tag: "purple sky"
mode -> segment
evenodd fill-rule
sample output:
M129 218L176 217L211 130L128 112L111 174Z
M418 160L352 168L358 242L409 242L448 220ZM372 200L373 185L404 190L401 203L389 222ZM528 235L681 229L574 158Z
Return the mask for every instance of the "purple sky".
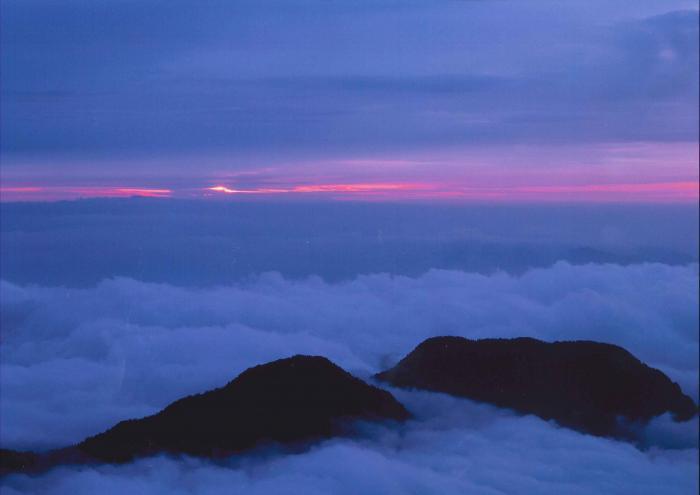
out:
M172 2L5 0L2 15L2 201L138 195L191 198L501 201L694 202L698 197L698 3L691 1L422 1L304 1Z

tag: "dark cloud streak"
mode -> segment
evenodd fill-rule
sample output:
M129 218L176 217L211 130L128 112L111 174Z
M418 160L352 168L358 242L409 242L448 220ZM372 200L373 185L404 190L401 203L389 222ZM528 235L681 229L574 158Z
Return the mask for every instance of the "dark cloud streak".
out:
M272 149L293 154L320 148L339 153L356 153L368 150L520 142L568 142L696 140L697 132L697 11L681 11L639 19L631 14L650 10L641 6L624 18L611 6L606 26L605 8L596 16L566 3L557 17L542 18L541 7L524 8L509 2L415 2L408 5L324 2L285 3L211 2L194 9L189 3L129 2L69 3L11 2L4 7L3 42L3 153L157 153L190 150L243 150L254 155ZM520 15L517 25L506 20Z

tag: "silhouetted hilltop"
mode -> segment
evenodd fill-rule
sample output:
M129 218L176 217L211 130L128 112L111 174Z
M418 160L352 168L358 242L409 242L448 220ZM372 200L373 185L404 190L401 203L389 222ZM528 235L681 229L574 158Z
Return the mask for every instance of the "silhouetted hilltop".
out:
M435 337L423 342L391 369L377 374L377 378L399 387L408 387L446 393L556 420L560 424L597 435L619 436L617 417L636 422L645 422L666 412L671 412L677 421L688 420L697 413L697 407L691 398L683 394L680 387L659 370L647 366L621 347L588 341L546 343L532 338L470 340L459 337Z
M135 458L162 453L215 457L226 456L271 443L291 447L346 433L346 420L405 420L411 415L389 392L370 385L344 371L326 358L299 355L250 368L221 388L180 399L154 415L140 419L123 421L107 431L89 438L74 446L45 453L22 452L0 449L0 473L42 471L60 463L126 462ZM424 341L393 368L375 376L398 387L412 387L457 395L557 421L563 425L596 435L619 436L618 417L633 422L644 422L669 411L678 422L692 418L699 411L692 399L682 393L681 388L660 371L649 367L622 348L612 345L586 341L547 343L529 338L470 340L458 337L436 337Z
M77 449L90 457L105 461L127 461L134 457L162 452L183 453L202 456L216 456L249 449L262 442L290 443L329 437L338 432L338 419L389 419L402 420L408 417L407 411L390 393L369 385L354 377L323 357L296 356L248 369L224 387L202 394L190 396L175 402L156 415L138 420L123 421L105 433L89 438L77 445Z
M214 457L244 451L265 443L297 444L343 434L343 420L406 420L410 413L388 392L367 384L351 375L325 358L299 355L251 368L223 387L201 394L189 396L173 403L155 415L140 419L123 421L107 431L87 439L73 447L44 454L2 451L2 472L39 470L65 462L125 462L137 457L166 453Z

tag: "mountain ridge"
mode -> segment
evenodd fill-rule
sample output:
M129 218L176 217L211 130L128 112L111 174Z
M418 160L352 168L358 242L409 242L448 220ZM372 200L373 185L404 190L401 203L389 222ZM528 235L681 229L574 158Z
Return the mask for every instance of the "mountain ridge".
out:
M430 338L419 344L395 366L375 375L377 379L398 387L422 389L445 393L537 415L547 420L553 419L561 425L599 436L623 437L623 432L618 427L618 420L644 423L666 412L671 412L677 421L685 421L697 414L697 405L673 382L659 370L650 367L620 346L586 340L546 342L529 337L473 340L450 336Z

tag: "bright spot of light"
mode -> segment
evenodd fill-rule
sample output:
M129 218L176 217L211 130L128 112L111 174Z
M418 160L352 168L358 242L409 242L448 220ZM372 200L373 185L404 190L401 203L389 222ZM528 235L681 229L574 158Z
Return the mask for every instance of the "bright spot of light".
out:
M221 186L217 186L209 187L208 190L211 191L218 192L222 192L228 194L232 194L237 192L236 190L223 186L219 185Z

